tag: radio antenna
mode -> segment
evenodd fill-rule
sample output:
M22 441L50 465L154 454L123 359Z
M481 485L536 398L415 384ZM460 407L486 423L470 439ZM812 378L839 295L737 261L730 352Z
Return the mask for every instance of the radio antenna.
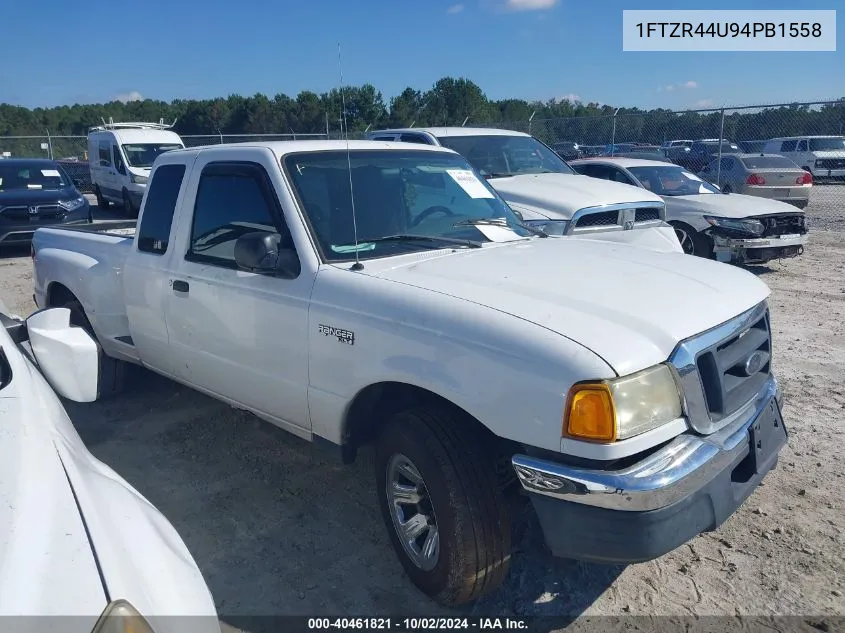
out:
M356 216L353 187L353 183L351 167L351 157L349 144L346 109L345 102L345 93L343 79L341 53L341 46L338 41L338 61L340 80L340 91L342 104L342 121L343 133L346 146L347 162L350 191L350 197L353 226L355 261L350 270L357 271L364 268L359 259L359 248Z

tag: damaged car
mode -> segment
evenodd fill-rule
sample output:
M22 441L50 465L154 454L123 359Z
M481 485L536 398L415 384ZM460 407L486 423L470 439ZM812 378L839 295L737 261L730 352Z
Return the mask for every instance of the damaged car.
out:
M808 237L808 226L804 212L785 202L754 196L725 192L680 166L654 161L625 158L598 158L572 161L571 166L580 173L588 176L630 184L644 188L658 195L665 201L667 220L673 227L684 251L689 254L737 264L760 264L777 259L795 257L802 254Z

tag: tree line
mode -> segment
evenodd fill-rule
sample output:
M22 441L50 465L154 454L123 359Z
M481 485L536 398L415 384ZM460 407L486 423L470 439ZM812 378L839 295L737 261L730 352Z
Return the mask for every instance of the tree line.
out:
M563 99L532 101L520 99L490 100L479 86L465 78L444 77L425 92L408 87L388 102L372 84L345 87L346 127L351 137L358 136L369 127L451 125L498 126L527 130L546 141L571 140L585 144L607 144L613 136L618 141L661 142L666 139L719 137L723 126L719 110L679 112L663 109L618 108L614 136L612 119L617 107L605 104L574 102ZM89 128L110 117L117 121L176 121L175 131L183 135L268 134L340 134L342 101L339 89L320 94L306 90L293 97L280 93L271 98L262 94L201 100L178 99L168 102L153 99L32 109L0 103L0 136L49 135L86 135ZM747 140L799 134L842 134L845 117L845 97L819 108L796 104L773 108L727 111L724 124L724 138Z

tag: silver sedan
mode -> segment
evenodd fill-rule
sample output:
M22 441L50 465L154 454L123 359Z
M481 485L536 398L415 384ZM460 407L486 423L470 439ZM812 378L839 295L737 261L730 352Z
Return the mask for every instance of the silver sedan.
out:
M734 154L721 157L721 167L718 159L713 161L698 173L704 179L719 186L726 193L737 193L773 199L788 203L802 209L807 206L813 181L812 175L798 166L788 158L775 154Z

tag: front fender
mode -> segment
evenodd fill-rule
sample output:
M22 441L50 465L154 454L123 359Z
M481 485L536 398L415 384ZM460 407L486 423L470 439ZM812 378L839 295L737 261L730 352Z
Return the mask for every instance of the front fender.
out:
M565 396L573 383L590 378L614 378L615 372L589 349L554 332L511 315L459 299L390 281L334 269L322 270L315 285L309 325L309 404L313 433L341 444L344 416L355 396L365 387L382 382L399 382L429 390L467 411L499 437L559 452Z

